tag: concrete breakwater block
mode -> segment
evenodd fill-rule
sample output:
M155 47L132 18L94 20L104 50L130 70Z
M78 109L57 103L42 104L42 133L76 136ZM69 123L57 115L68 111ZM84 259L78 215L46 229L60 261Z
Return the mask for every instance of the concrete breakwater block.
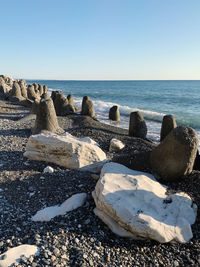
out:
M151 164L152 170L157 174L164 180L171 181L178 180L182 176L190 174L193 169L194 162L196 157L198 145L198 136L196 132L192 128L183 126L179 126L172 130L158 146L152 151L150 160Z

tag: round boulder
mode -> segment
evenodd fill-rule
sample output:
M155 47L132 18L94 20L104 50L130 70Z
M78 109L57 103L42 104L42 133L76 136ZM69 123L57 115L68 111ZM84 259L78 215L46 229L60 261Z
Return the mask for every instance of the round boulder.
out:
M137 137L145 139L147 134L147 128L143 115L138 111L134 112L133 111L130 115L129 128L129 136Z
M120 115L118 106L114 105L116 106L111 107L109 111L109 119L115 121L119 121L120 119Z
M162 123L160 137L160 141L162 141L173 129L177 127L176 121L173 115L165 115L163 118Z
M190 174L193 168L194 162L196 157L198 145L198 136L196 132L192 128L183 126L179 126L172 130L166 137L152 152L150 157L150 161L153 172L159 175L163 180L170 181L178 180L181 176L185 175Z

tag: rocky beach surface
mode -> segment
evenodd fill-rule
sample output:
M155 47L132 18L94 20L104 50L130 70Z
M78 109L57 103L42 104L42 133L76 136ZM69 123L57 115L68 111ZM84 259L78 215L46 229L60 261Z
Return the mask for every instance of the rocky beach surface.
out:
M23 156L28 139L31 135L31 129L34 125L36 116L30 113L30 109L7 101L0 101L0 206L1 210L0 225L0 255L12 248L23 244L36 245L39 249L39 253L28 258L24 257L14 266L140 266L200 266L200 218L198 212L195 224L192 226L193 238L186 244L174 243L161 244L152 240L136 240L119 237L112 232L94 213L95 204L92 195L97 182L98 176L86 171L72 170L50 163L29 160ZM110 160L121 163L136 170L151 172L149 164L149 156L155 145L149 140L128 136L127 130L103 124L90 117L73 114L58 118L58 123L64 130L76 137L89 137L97 142ZM46 222L33 221L32 218L38 211L47 207L59 205L72 196L81 193L87 193L86 201L82 206L63 215L59 215ZM200 171L192 171L190 175L185 175L180 181L164 183L169 186L169 192L186 192L199 207L200 203ZM120 152L108 152L111 138L119 139L125 144L125 148ZM53 172L43 172L47 166L51 166L54 170Z

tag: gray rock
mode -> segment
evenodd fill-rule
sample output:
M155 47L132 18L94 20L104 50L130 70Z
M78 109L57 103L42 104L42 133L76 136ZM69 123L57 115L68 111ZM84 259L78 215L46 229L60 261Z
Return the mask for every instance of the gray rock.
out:
M147 134L147 127L144 119L141 113L142 112L137 111L136 112L132 112L130 115L129 128L129 136L132 136L141 138L145 139Z
M160 137L160 141L162 141L173 129L177 127L176 121L173 115L166 115L163 117L161 130Z
M116 106L111 107L109 111L109 119L115 121L119 121L120 119L120 115L118 106L114 105Z
M151 166L154 172L164 179L164 180L171 181L179 179L181 176L185 175L190 174L193 168L194 163L197 151L198 143L198 136L196 132L191 128L183 126L179 126L172 130L168 135L155 149L151 154L150 158Z

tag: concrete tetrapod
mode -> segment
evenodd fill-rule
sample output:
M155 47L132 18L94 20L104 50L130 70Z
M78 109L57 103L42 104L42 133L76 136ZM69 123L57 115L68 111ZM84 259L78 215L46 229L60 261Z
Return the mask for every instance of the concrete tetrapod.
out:
M151 165L153 172L160 176L163 180L171 181L178 180L181 176L186 175L191 173L193 168L194 163L197 152L198 144L198 136L196 132L192 128L183 126L179 126L170 132L167 136L152 152L150 158Z
M160 141L162 141L173 129L177 127L176 121L173 115L165 115L163 118L162 123L160 137Z
M46 99L41 99L37 109L37 113L36 118L35 125L32 130L33 135L34 134L39 133L42 131L48 131L54 133L60 134L64 132L64 130L63 129L59 127L55 110L54 105L52 99L48 98Z

